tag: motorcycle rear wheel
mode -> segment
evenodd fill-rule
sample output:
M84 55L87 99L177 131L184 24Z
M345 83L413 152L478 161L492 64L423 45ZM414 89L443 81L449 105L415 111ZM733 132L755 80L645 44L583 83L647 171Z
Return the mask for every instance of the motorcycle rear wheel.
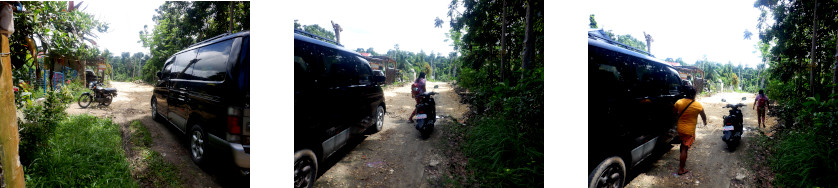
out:
M81 108L85 108L89 106L92 102L93 100L92 96L88 93L83 93L78 99L78 104Z
M110 105L112 101L113 97L110 95L106 95L106 98L104 99L103 100L100 104L106 106Z

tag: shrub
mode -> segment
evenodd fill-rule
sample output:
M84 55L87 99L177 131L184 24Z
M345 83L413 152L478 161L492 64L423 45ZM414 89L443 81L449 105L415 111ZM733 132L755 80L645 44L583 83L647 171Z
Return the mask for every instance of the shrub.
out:
M463 146L463 151L469 159L468 168L474 172L473 184L480 186L521 187L539 187L543 186L544 177L543 173L544 165L543 150L544 146L543 121L544 114L543 101L543 68L539 68L529 73L516 84L507 84L502 82L488 83L481 80L488 80L486 72L466 68L461 72L460 83L474 92L475 99L470 108L480 115L466 123L472 126L466 132L466 142ZM519 71L512 75L521 75Z
M838 116L838 101L832 97L828 99L823 99L818 94L814 97L809 97L804 100L788 100L781 113L780 117L793 119L798 125L792 126L780 132L770 160L770 165L776 173L775 185L782 187L838 187L838 158L834 157L838 150Z
M29 164L37 148L43 147L47 144L46 141L50 139L54 134L57 124L66 118L66 114L65 110L69 101L71 101L69 92L67 90L57 91L48 92L42 104L35 104L37 103L28 104L22 109L26 122L19 124L20 144L20 150L21 162L25 165Z

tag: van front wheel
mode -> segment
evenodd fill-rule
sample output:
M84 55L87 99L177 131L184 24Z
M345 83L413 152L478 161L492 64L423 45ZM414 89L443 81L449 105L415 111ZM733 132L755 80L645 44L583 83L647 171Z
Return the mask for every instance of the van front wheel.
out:
M589 188L608 187L623 187L625 179L626 173L626 169L624 161L620 157L614 156L602 161L593 171L589 176Z

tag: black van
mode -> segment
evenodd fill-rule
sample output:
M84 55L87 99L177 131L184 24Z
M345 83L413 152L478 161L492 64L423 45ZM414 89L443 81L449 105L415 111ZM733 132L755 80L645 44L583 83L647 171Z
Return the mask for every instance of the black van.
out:
M346 49L333 41L299 30L294 31L294 111L295 187L312 187L318 173L319 164L346 144L351 138L359 136L366 132L377 132L383 129L383 121L386 110L384 94L380 85L384 83L385 77L373 72L368 62L360 54Z
M621 187L625 184L627 171L639 164L658 148L669 145L674 135L669 133L675 129L673 110L674 103L683 96L683 83L675 70L669 65L642 51L609 39L599 29L588 32L588 77L589 107L588 120L588 157L589 183L590 187Z
M173 55L165 62L161 71L157 72L158 80L154 88L150 103L152 111L152 118L170 123L188 137L191 157L194 162L200 165L205 163L207 157L217 157L229 158L246 173L249 172L250 150L249 69L249 31L230 34L223 34L195 44Z

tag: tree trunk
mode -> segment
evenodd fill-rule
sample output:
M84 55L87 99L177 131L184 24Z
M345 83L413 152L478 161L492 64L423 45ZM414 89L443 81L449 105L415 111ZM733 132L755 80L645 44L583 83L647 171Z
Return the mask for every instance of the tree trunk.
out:
M50 57L50 63L49 76L49 80L47 80L49 86L51 91L54 87L53 78L54 80L54 75L55 69L54 71L55 65L55 63L54 58Z
M531 0L527 0L526 17L526 24L524 44L524 53L522 59L522 67L524 74L522 74L522 79L526 75L527 71L531 69L532 60L533 58L535 49L534 48L536 35L535 37L533 29L533 24L534 20L532 18L533 11L532 9L533 3Z
M501 30L502 28L501 35L501 52L500 57L501 55L500 62L500 69L501 81L505 81L506 77L505 76L505 62L506 44L505 46L506 38L506 13L507 15L506 6L506 0L504 0L503 3L502 10L503 8L502 15L502 19Z
M19 144L19 129L17 124L16 109L14 102L14 94L5 89L11 89L14 84L12 80L11 59L10 55L3 55L0 59L2 63L0 73L0 88L5 88L4 92L0 92L0 139L1 151L0 158L2 161L3 181L6 187L25 187L24 174L19 158L18 152ZM9 53L9 39L4 35L0 35L0 46L2 46L2 53Z
M814 16L813 23L813 34L812 38L810 56L809 54L810 62L810 78L809 76L810 82L810 96L814 97L815 93L814 77L814 73L815 65L817 62L817 60L814 53L815 49L815 43L817 35L817 0L815 0Z
M838 83L838 42L836 42L836 49L834 57L833 66L832 65L833 73L832 84L834 84ZM835 86L833 86L832 90L832 94L835 94L836 88L835 90ZM836 41L838 41L838 37L836 37Z

